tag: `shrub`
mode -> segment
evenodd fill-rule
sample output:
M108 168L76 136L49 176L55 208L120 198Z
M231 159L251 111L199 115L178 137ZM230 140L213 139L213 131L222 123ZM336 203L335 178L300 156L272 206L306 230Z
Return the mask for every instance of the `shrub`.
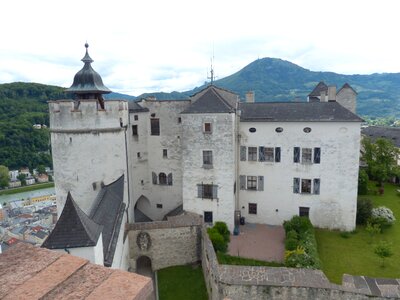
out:
M359 171L358 186L358 195L366 195L368 192L368 184L369 178L367 173L365 170L361 170Z
M214 226L212 227L215 229L222 235L226 243L228 243L230 240L230 231L229 231L227 226L226 223L222 222L216 222Z
M373 209L372 201L369 199L358 199L357 202L357 208L356 223L362 225L366 224L369 219L371 218L372 214L372 207Z
M297 248L298 244L298 243L297 239L290 238L286 238L285 243L285 249L291 251L295 250Z
M215 251L218 252L218 251L224 253L227 251L227 244L225 241L224 237L214 228L209 228L207 231L210 239L213 245Z
M299 236L303 233L309 230L313 231L313 227L309 219L305 217L295 216L293 216L291 220L287 221L285 221L283 225L286 232L292 231L292 230L296 231Z
M286 235L286 239L293 239L297 240L298 239L298 235L296 231L295 230L291 230L287 232Z
M375 219L383 219L386 224L390 226L391 225L396 221L395 217L393 213L389 208L382 206L381 207L375 208L373 208L371 212L372 217L373 221Z
M389 257L393 255L393 252L391 248L391 244L387 242L383 241L379 241L381 242L374 248L374 253L383 260L381 266L384 267L384 262L385 258Z

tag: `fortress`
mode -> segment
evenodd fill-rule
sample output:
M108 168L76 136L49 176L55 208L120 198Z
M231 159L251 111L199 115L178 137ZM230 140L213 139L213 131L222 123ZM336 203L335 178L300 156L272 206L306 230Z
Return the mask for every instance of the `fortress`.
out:
M110 100L104 101L102 95L111 91L103 84L100 75L93 70L87 44L83 68L75 76L73 84L68 90L73 99L49 102L51 139L59 220L43 247L64 251L87 258L92 262L116 268L135 270L134 251L146 251L151 241L147 235L139 235L142 222L147 222L144 228L151 228L151 224L183 214L205 223L225 221L232 232L238 233L240 221L278 225L295 215L308 216L314 226L349 231L355 228L361 120L355 113L356 93L347 83L337 93L335 88L320 82L310 94L307 102L287 102L283 103L255 102L254 94L249 91L244 102L234 93L211 84L187 100L164 101L148 98L137 101ZM138 230L135 234L127 233L126 228ZM163 246L152 241L154 248ZM201 254L192 254L200 259ZM193 240L194 245L200 241Z

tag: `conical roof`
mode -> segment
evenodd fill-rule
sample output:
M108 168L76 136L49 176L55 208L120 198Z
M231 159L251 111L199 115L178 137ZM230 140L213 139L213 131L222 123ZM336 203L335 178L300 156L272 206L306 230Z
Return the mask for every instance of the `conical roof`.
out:
M103 83L101 76L92 68L91 64L93 61L88 53L88 48L89 46L87 42L85 45L86 51L85 55L82 60L84 63L84 67L75 75L73 83L71 87L65 90L68 92L78 94L105 94L111 92Z

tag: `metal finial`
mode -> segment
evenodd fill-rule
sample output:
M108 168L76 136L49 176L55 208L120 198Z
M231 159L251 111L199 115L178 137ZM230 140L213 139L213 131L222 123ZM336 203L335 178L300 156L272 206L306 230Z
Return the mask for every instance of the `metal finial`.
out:
M89 43L88 45L87 40L85 44L86 52L84 58L80 61L83 61L85 63L92 63L93 61L90 56L89 57L88 51Z
M86 40L85 46L86 50L89 46L89 45Z

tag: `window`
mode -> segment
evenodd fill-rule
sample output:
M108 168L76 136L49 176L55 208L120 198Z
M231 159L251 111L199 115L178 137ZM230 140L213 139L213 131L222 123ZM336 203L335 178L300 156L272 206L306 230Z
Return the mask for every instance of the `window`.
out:
M250 129L249 127L249 132L252 133L256 132L256 128L252 127Z
M181 117L178 117L178 123L181 123L182 121Z
M240 178L240 189L243 190L254 190L263 191L264 189L264 176L250 176L240 175L239 180Z
M137 152L137 158L141 158L141 153L139 152Z
M163 205L161 204L156 204L156 207L162 209L163 207Z
M160 134L160 126L159 119L153 118L151 120L150 118L151 124L151 135L155 135L159 136Z
M134 136L138 136L138 125L132 125L132 135Z
M265 161L272 162L274 161L274 148L270 147L265 147L264 149L265 157Z
M247 189L250 190L257 190L257 176L247 176Z
M257 204L255 203L249 203L248 208L248 213L251 214L257 214Z
M212 124L208 122L207 122L205 123L204 124L204 133L211 133L212 131Z
M302 148L302 163L312 163L312 149L310 148Z
M309 215L309 212L310 208L308 207L299 207L299 216L302 217L307 217L308 219Z
M203 153L203 167L206 166L204 167L209 167L213 165L213 162L212 151L208 150L204 150Z
M310 194L311 192L311 179L302 179L301 182L301 193L303 193Z
M204 222L207 223L212 223L213 221L213 212L211 211L204 211Z
M276 148L270 147L259 146L259 161L264 162L264 161L271 162L280 162L281 158L281 151L280 147L274 147Z
M163 149L163 158L167 158L168 156L168 150L167 149Z
M257 147L248 147L248 160L251 161L257 161Z
M282 127L278 127L274 130L278 133L279 133L283 132L283 128Z
M138 121L138 115L134 115L134 120L137 121Z
M198 198L215 199L219 196L217 194L218 190L218 186L217 185L209 184L199 184L197 185L198 189Z
M306 133L307 133L311 132L311 128L310 127L306 127L302 130Z
M159 184L162 185L166 185L167 183L167 177L165 173L159 173Z

